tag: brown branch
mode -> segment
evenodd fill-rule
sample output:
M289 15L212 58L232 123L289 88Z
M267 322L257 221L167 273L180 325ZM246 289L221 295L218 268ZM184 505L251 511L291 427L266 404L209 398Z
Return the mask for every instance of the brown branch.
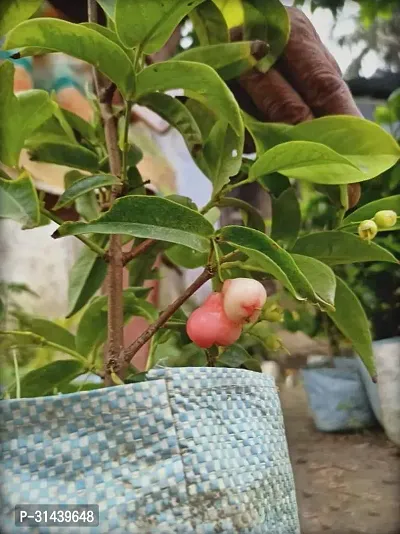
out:
M130 345L124 350L120 361L123 361L123 367L118 370L119 376L123 376L131 360L134 356L146 342L150 340L157 330L164 326L174 313L203 285L214 276L215 272L214 267L208 266L188 288L171 304L160 314L157 320L153 323Z
M125 265L140 255L148 250L156 241L152 239L147 239L132 249L131 251L123 253L123 265Z
M111 374L113 366L113 362L117 361L123 349L123 264L121 240L119 235L111 235L108 252L109 256L108 281L108 350L104 357L105 371L105 386L113 385ZM118 146L118 136L116 119L113 114L112 99L115 88L105 85L105 80L97 70L93 67L93 76L96 93L100 103L100 110L104 128L106 145L109 159L111 173L115 176L121 176L121 158ZM88 0L88 22L97 22L97 5L96 0ZM122 186L113 186L111 193L111 204L119 195Z

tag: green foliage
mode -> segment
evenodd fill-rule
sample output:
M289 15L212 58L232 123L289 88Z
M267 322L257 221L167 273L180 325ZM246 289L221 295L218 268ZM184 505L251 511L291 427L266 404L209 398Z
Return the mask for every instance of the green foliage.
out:
M57 235L77 235L89 233L111 234L118 233L144 238L158 239L187 246L199 251L206 251L209 246L209 239L213 233L213 227L202 215L190 209L169 200L157 197L135 196L131 195L117 200L109 211L91 223L75 222L67 222L60 226Z
M197 6L194 10L190 12L189 16L200 44L202 46L219 44L220 43L225 43L229 41L229 31L224 16L212 0L206 0L206 1Z
M330 317L345 337L351 341L356 351L360 356L371 375L375 374L371 335L368 320L364 310L356 296L346 284L346 283L337 276L337 284L335 300L335 312L328 312Z
M161 3L156 1L142 0L137 0L133 2L130 0L117 0L115 10L115 21L117 32L122 42L129 48L138 47L146 53L151 53L156 51L164 45L180 21L198 5L205 0L165 0Z
M9 180L0 178L0 217L12 219L22 224L24 229L33 228L39 225L40 219L39 201L36 190L30 177L26 176L22 176L16 180Z
M25 21L12 30L7 36L4 46L8 50L18 48L29 47L27 51L22 50L20 55L42 54L44 49L50 52L61 52L77 58L96 66L100 71L116 84L122 95L127 96L133 93L135 80L132 63L122 48L98 32L90 28L62 20L46 18L42 18Z
M26 148L32 160L77 168L65 175L65 189L54 209L74 206L81 220L62 222L53 237L75 235L87 244L70 272L68 317L74 316L76 336L54 321L29 317L15 306L12 311L19 330L3 332L0 344L8 356L16 350L21 373L7 391L12 395L32 396L92 389L94 383L74 383L75 378L90 372L100 373L108 334L108 297L95 295L104 283L110 259L107 247L110 235L119 235L137 251L147 238L146 251L128 262L130 286L123 294L123 323L140 316L151 323L164 317L145 299L149 291L142 283L158 277L157 265L160 258L187 269L205 267L223 278L236 277L275 278L298 302L283 313L289 329L303 328L313 334L322 326L321 314L326 311L343 335L351 341L370 372L374 373L368 319L356 295L361 294L360 273L381 273L398 267L399 247L392 232L379 232L375 242L367 243L357 236L358 223L385 208L400 212L398 189L400 149L396 140L377 124L356 117L340 116L323 117L294 126L262 123L241 111L237 101L223 79L233 79L252 67L266 73L280 55L289 37L289 15L280 0L244 0L243 40L231 43L222 5L208 0L135 0L98 0L108 16L108 28L92 23L76 24L54 19L26 19L35 11L36 0L5 1L0 10L6 49L20 49L21 57L59 51L94 65L118 90L124 102L113 107L118 141L110 151L110 131L105 135L109 117L100 116L108 106L92 100L95 119L91 125L69 111L62 111L44 90L13 95L13 65L9 62L0 65L0 162L16 168L22 148ZM212 197L200 211L190 198L174 195L166 198L147 195L137 166L144 154L129 135L127 119L132 103L148 107L180 132L194 161L212 183ZM191 343L186 333L186 315L179 309L153 334L147 368L167 366L203 366L209 364L210 354ZM272 352L282 347L266 319L245 327L240 342L222 351L212 347L217 366L237 367L260 371L259 350ZM2 173L0 180L0 216L18 220L27 229L43 224L42 209L32 180L23 173L16 181ZM193 22L195 46L166 61L147 65L144 56L159 51L186 16ZM257 180L272 196L272 216L270 231L258 210L248 203L228 195L234 188ZM346 185L363 181L361 207L344 214ZM393 129L400 112L398 94L393 94L386 107L378 110L378 118ZM243 226L225 226L216 232L213 226L223 207L240 211ZM54 352L50 360L29 359L31 367L24 365L23 348L29 347L36 354L45 347ZM243 157L245 127L255 141L256 161ZM145 375L132 368L126 378L127 382L146 380ZM341 5L342 0L314 0L312 5ZM1 296L0 317L10 309L7 299ZM376 291L363 291L376 310ZM364 13L372 13L371 1L360 0ZM385 180L389 194L378 193L380 180ZM111 173L118 155L123 171ZM174 98L164 92L178 89L183 95ZM305 207L300 200L307 194L313 200ZM111 376L116 385L124 382L115 373ZM376 13L381 13L382 2L377 2Z

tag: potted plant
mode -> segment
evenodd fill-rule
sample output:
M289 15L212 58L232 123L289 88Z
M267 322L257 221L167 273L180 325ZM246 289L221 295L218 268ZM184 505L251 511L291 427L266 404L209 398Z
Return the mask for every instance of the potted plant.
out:
M70 54L95 66L96 120L92 125L59 110L47 93L35 90L15 96L12 91L13 64L7 61L0 65L1 163L18 169L19 152L25 146L33 159L61 164L77 169L66 176L66 189L52 212L44 208L25 169L12 181L6 171L1 178L1 216L19 220L28 231L50 218L60 225L53 238L74 235L87 246L71 272L71 315L81 313L75 335L52 322L32 323L32 331L3 331L3 340L12 350L22 344L50 346L65 356L19 377L18 368L2 402L3 477L8 481L2 492L2 527L5 533L14 529L14 507L18 504L99 504L100 521L93 531L154 532L299 532L295 496L278 396L273 381L259 373L259 366L237 341L242 332L254 326L263 331L265 293L257 278L276 278L295 299L305 300L327 313L353 344L371 374L375 375L368 320L351 288L331 270L337 264L364 261L398 262L392 253L357 234L357 227L342 229L349 204L348 185L372 179L399 161L400 149L392 137L377 125L353 116L326 117L292 127L261 123L241 111L225 80L255 65L268 50L258 42L230 42L223 18L212 2L166 2L157 8L149 2L102 2L109 19L107 28L96 24L95 3L89 2L89 24L77 24L51 19L22 20L27 12L8 3L8 33L3 47L17 57L50 51ZM208 203L199 209L189 198L146 196L137 166L141 155L129 133L130 108L135 102L156 112L182 133L193 159L213 183L213 194ZM160 313L145 300L146 289L135 284L123 291L122 270L129 265L132 276L151 266L161 250L177 263L203 266L202 274L170 305ZM256 181L275 193L271 236L267 235L263 219L254 208L242 202L243 224L214 229L208 218L211 209L231 202L226 195L237 186ZM335 228L299 236L300 212L293 181L327 185L340 199ZM159 50L186 14L200 22L198 34L201 45L167 61L145 65L145 56ZM84 199L97 200L98 217L63 222L56 210ZM266 15L259 12L263 26L280 21L277 55L288 36L287 14L280 2L272 2L274 9ZM123 325L131 316L145 316L152 324L130 346L123 347ZM188 319L180 308L199 288L212 279L215 292ZM201 31L208 19L199 5L212 9L226 42L210 45L201 42L213 30ZM137 373L130 360L147 341L152 340L146 373ZM253 161L242 157L245 128L254 139L258 157ZM108 296L94 296L108 273ZM99 383L84 384L76 379L95 375ZM175 98L165 92L176 88L184 92L184 98ZM111 103L116 89L123 100L119 107ZM134 239L130 251L124 252L121 245ZM48 121L56 117L58 123L50 133Z

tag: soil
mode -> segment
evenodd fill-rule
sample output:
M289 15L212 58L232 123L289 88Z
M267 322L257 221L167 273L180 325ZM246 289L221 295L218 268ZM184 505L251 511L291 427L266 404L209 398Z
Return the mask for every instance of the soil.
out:
M400 534L400 449L388 440L381 428L355 433L337 434L320 432L316 430L309 414L305 392L300 384L292 388L283 387L281 391L281 399L291 460L294 472L302 534L395 534Z

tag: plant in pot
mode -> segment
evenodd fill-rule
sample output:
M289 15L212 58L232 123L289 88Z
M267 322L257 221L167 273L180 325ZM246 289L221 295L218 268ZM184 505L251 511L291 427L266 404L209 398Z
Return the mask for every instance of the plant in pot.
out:
M108 15L108 27L96 24L96 2L89 1L89 23L79 24L50 19L23 20L33 2L8 3L3 22L8 32L4 46L14 57L51 52L63 52L94 65L96 96L93 102L97 117L92 125L60 110L46 92L34 90L16 95L12 92L13 64L7 60L0 67L0 162L21 172L18 179L10 179L6 170L1 177L1 216L19 220L27 231L49 219L60 225L53 237L76 236L86 246L71 273L71 315L81 314L75 335L47 321L29 331L4 331L2 337L11 349L25 343L55 348L66 356L14 379L1 405L3 453L2 528L6 533L14 530L14 507L18 504L99 504L100 522L92 528L98 532L299 532L295 495L278 397L272 379L248 369L260 369L237 340L252 325L263 328L262 310L266 296L259 279L275 278L295 299L306 301L327 313L353 344L372 376L374 372L368 320L352 290L331 270L336 264L364 261L398 262L391 252L341 227L349 205L349 184L371 180L398 162L400 153L395 140L379 126L356 117L331 116L295 126L262 123L242 112L224 81L252 67L267 70L288 39L288 14L279 1L271 1L269 12L254 9L248 23L272 29L270 49L252 41L230 42L224 18L212 2L166 2L162 5L122 0L100 3ZM147 196L136 166L141 155L128 133L132 104L145 105L180 131L195 162L212 182L213 192L209 202L199 209L190 198ZM199 277L161 313L145 300L146 290L138 284L123 290L122 272L128 266L132 276L151 267L161 251L178 264L188 262L204 268ZM228 193L240 185L258 181L274 195L271 236L266 233L264 221L254 208L242 202L243 224L214 229L208 218L211 208L229 205ZM334 229L299 236L300 214L294 183L304 182L326 186L341 200ZM66 190L52 211L45 209L26 170L17 167L22 146L29 151L31 159L74 168L65 177ZM201 45L165 61L146 65L146 57L160 49L185 15L193 19ZM97 217L64 222L56 211L84 199L96 202ZM133 316L145 316L152 324L128 347L123 347L123 325ZM212 279L214 293L188 318L180 308L203 284ZM138 373L130 361L147 341L152 341L146 373ZM243 158L244 130L253 137L257 152L255 161ZM101 380L96 390L75 382L90 373ZM107 274L108 296L94 296ZM119 91L123 104L113 105L114 91ZM183 91L183 98L165 94L172 89ZM209 25L210 10L218 24ZM90 521L86 513L78 526ZM121 247L131 243L129 252Z

